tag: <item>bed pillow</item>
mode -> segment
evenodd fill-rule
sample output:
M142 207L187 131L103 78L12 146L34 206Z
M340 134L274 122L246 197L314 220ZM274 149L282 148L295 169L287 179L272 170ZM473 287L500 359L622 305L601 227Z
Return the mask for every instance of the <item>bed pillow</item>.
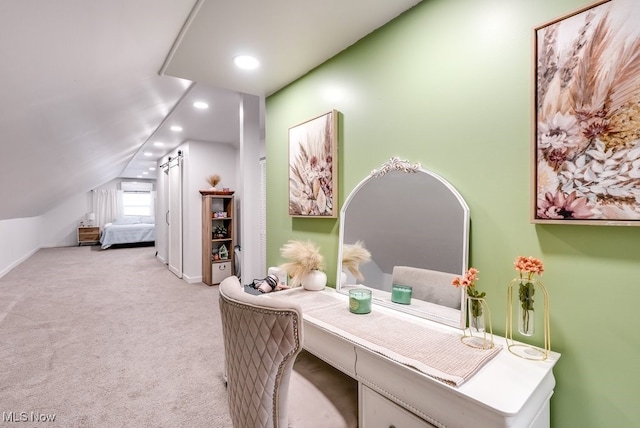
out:
M139 224L140 222L140 216L126 216L115 219L112 224L119 225L126 225Z
M153 216L141 216L140 219L140 223L151 224L155 224L155 220Z
M154 224L155 220L153 216L124 216L114 220L113 224L120 225L145 224Z

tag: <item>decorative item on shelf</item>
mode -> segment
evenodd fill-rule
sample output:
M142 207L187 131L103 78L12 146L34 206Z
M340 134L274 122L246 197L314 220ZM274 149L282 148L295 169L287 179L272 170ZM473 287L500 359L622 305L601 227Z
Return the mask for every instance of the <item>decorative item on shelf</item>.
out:
M506 339L509 351L522 358L534 360L544 360L548 357L550 350L550 331L549 296L545 286L538 280L534 278L534 274L542 275L544 268L543 264L540 260L533 257L518 256L515 260L514 265L520 276L512 280L508 286L507 301ZM513 306L515 300L518 307L516 321L519 334L529 337L534 336L536 323L535 308L536 304L540 305L539 301L540 293L543 300L543 310L542 319L544 342L545 347L541 348L522 343L515 343L513 339L513 325L514 321ZM517 297L514 297L514 290L517 286ZM536 296L536 289L540 292Z
M227 228L223 225L221 224L216 226L213 233L214 239L222 239L226 238L227 232Z
M474 268L470 268L465 274L463 278L455 277L451 284L456 287L464 287L466 290L467 327L463 330L463 336L460 340L468 346L476 348L487 349L493 348L494 345L493 340L492 326L490 309L485 299L486 293L478 291L475 286L475 282L479 279L478 276L479 271Z
M218 255L219 253L219 257L221 260L225 260L229 258L229 253L227 248L226 245L222 244L219 248Z
M327 281L326 273L323 272L324 266L324 257L320 254L318 246L310 241L299 241L289 240L280 250L281 256L289 261L280 266L291 278L291 285L294 286L302 285L303 289L316 291L324 289Z
M343 245L342 265L341 284L346 284L347 279L345 269L349 271L358 281L361 281L365 278L359 270L360 264L369 262L371 258L371 254L364 246L362 241L358 241L354 244L347 244Z
M349 309L351 313L358 314L367 314L371 312L371 299L372 294L370 289L358 288L353 289L349 290Z
M221 177L217 174L212 174L205 178L206 182L211 186L205 190L199 190L201 195L217 195L228 196L233 195L236 191L231 190L227 187L220 189L216 186L220 183Z
M208 182L210 186L209 190L211 191L215 191L217 190L216 185L220 182L221 178L218 174L213 174L206 177L207 184Z

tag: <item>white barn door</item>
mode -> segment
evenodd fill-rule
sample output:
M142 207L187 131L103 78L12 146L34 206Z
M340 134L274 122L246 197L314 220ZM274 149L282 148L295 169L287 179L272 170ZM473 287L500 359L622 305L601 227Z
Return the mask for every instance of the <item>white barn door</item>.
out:
M175 274L178 278L182 278L183 270L182 225L182 157L179 156L169 162L169 173L167 190L168 210L166 217L168 232L168 267L171 272Z

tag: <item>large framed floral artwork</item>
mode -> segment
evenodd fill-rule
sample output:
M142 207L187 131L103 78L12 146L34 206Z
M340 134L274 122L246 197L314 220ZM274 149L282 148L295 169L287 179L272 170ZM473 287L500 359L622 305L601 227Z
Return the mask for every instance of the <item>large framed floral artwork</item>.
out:
M636 0L610 0L602 1L535 29L535 91L534 186L533 223L545 223L616 225L640 225L640 3Z
M322 115L290 128L289 135L289 215L297 217L318 217L333 218L337 217L337 151L338 113L335 109Z

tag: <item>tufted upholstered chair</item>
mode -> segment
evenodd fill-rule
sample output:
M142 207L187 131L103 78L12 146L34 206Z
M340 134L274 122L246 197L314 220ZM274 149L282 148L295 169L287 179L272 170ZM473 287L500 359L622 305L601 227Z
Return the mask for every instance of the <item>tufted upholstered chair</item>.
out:
M246 293L236 276L231 276L220 283L220 306L223 329L230 414L235 428L284 428L288 427L325 428L357 427L357 382L302 349L303 335L303 324L301 308L298 304L272 296L257 296Z

